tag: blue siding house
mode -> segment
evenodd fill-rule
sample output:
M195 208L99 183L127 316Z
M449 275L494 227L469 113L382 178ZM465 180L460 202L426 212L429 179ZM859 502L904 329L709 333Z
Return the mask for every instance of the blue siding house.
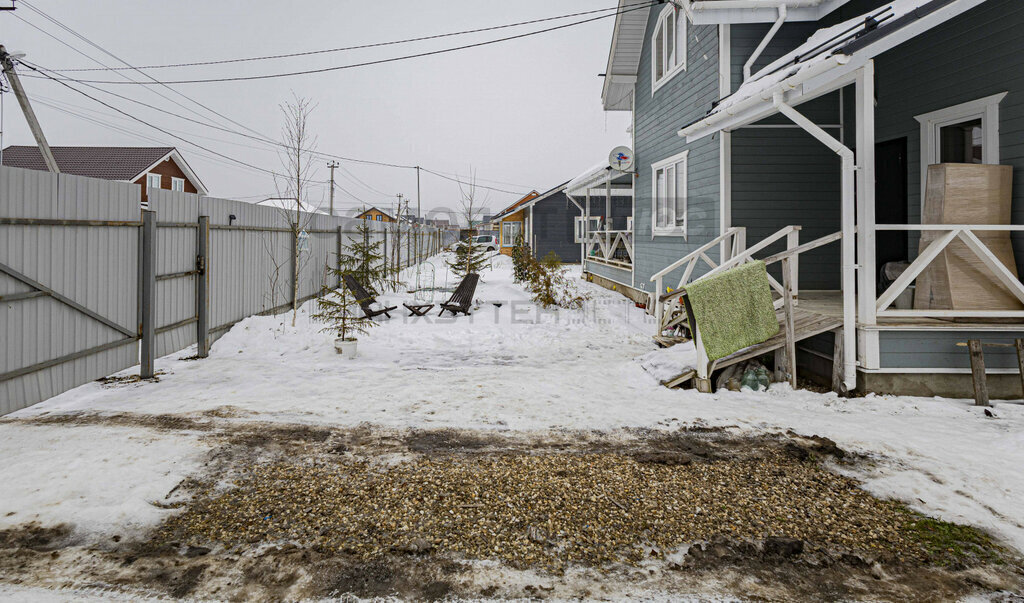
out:
M693 280L754 259L772 260L768 270L781 303L782 280L789 282L800 311L834 317L840 329L801 340L797 358L805 370L827 374L835 367L845 389L925 395L970 395L970 355L958 344L970 339L1006 343L1024 337L1024 287L1017 278L1024 266L1024 105L1024 3L1014 0L785 0L770 3L682 0L649 6L640 0L620 0L601 92L606 111L631 111L633 164L626 171L596 167L568 184L570 198L601 199L584 220L584 272L644 297L664 328L679 310L661 297ZM1013 167L1012 206L1008 223L949 223L924 217L926 175L934 164L997 164ZM1010 305L931 305L913 296L915 282L956 246L972 256L981 288L1006 292ZM1010 348L990 348L985 356L993 396L1022 397L1016 353ZM609 219L614 194L630 200L628 228ZM993 233L1012 243L1012 259L996 257ZM612 246L629 248L612 261L602 252Z

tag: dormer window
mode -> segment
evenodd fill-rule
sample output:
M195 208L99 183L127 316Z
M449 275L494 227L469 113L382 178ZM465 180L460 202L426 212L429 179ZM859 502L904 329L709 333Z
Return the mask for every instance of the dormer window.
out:
M670 4L660 14L652 36L652 94L678 72L686 69L687 47L687 19L685 14L680 12L674 5Z

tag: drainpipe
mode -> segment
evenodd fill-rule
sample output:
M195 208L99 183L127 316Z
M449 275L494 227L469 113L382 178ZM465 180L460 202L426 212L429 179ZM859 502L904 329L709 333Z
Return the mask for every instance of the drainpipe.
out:
M744 82L750 79L753 65L763 52L785 22L787 17L788 10L786 4L778 5L778 18L768 32L765 37L752 53L744 65L743 70L743 76Z
M784 115L840 156L842 163L842 199L841 203L842 247L843 339L844 384L848 392L856 388L856 307L855 287L856 279L855 248L855 178L856 164L854 152L791 106L785 104L782 93L776 93L774 97L774 106Z

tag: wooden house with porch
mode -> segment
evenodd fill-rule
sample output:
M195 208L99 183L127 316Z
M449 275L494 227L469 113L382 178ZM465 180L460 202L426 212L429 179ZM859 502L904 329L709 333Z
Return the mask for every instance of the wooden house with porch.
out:
M777 305L784 305L783 292L813 328L798 330L796 352L802 368L827 374L837 367L844 389L922 395L971 395L970 358L960 343L970 339L1007 343L1024 336L1024 288L1020 281L1024 219L1024 146L1019 144L1024 123L1024 37L1024 4L1011 0L781 0L776 3L686 0L649 7L638 0L620 0L602 93L605 109L632 112L633 173L610 176L604 186L630 183L633 202L630 261L616 264L613 257L586 258L585 270L645 294L662 330L680 319L678 290L694 280L758 259L766 260ZM985 354L993 396L1020 398L1017 357L1007 348ZM602 250L619 239L614 226L587 230L591 241ZM592 194L594 187L570 185L570 194Z

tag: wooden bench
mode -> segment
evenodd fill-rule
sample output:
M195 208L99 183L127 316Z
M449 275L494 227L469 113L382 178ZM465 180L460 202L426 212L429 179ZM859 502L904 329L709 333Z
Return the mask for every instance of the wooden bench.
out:
M469 315L469 308L471 307L479 279L479 274L473 273L469 273L461 282L448 300L440 305L442 309L437 316L441 316L446 310L450 312L454 315L461 313L465 315Z
M343 279L346 286L356 299L363 311L365 316L372 319L377 316L383 314L391 319L389 312L396 309L398 306L384 307L375 310L372 306L376 301L375 297L368 292L351 274L344 274Z

